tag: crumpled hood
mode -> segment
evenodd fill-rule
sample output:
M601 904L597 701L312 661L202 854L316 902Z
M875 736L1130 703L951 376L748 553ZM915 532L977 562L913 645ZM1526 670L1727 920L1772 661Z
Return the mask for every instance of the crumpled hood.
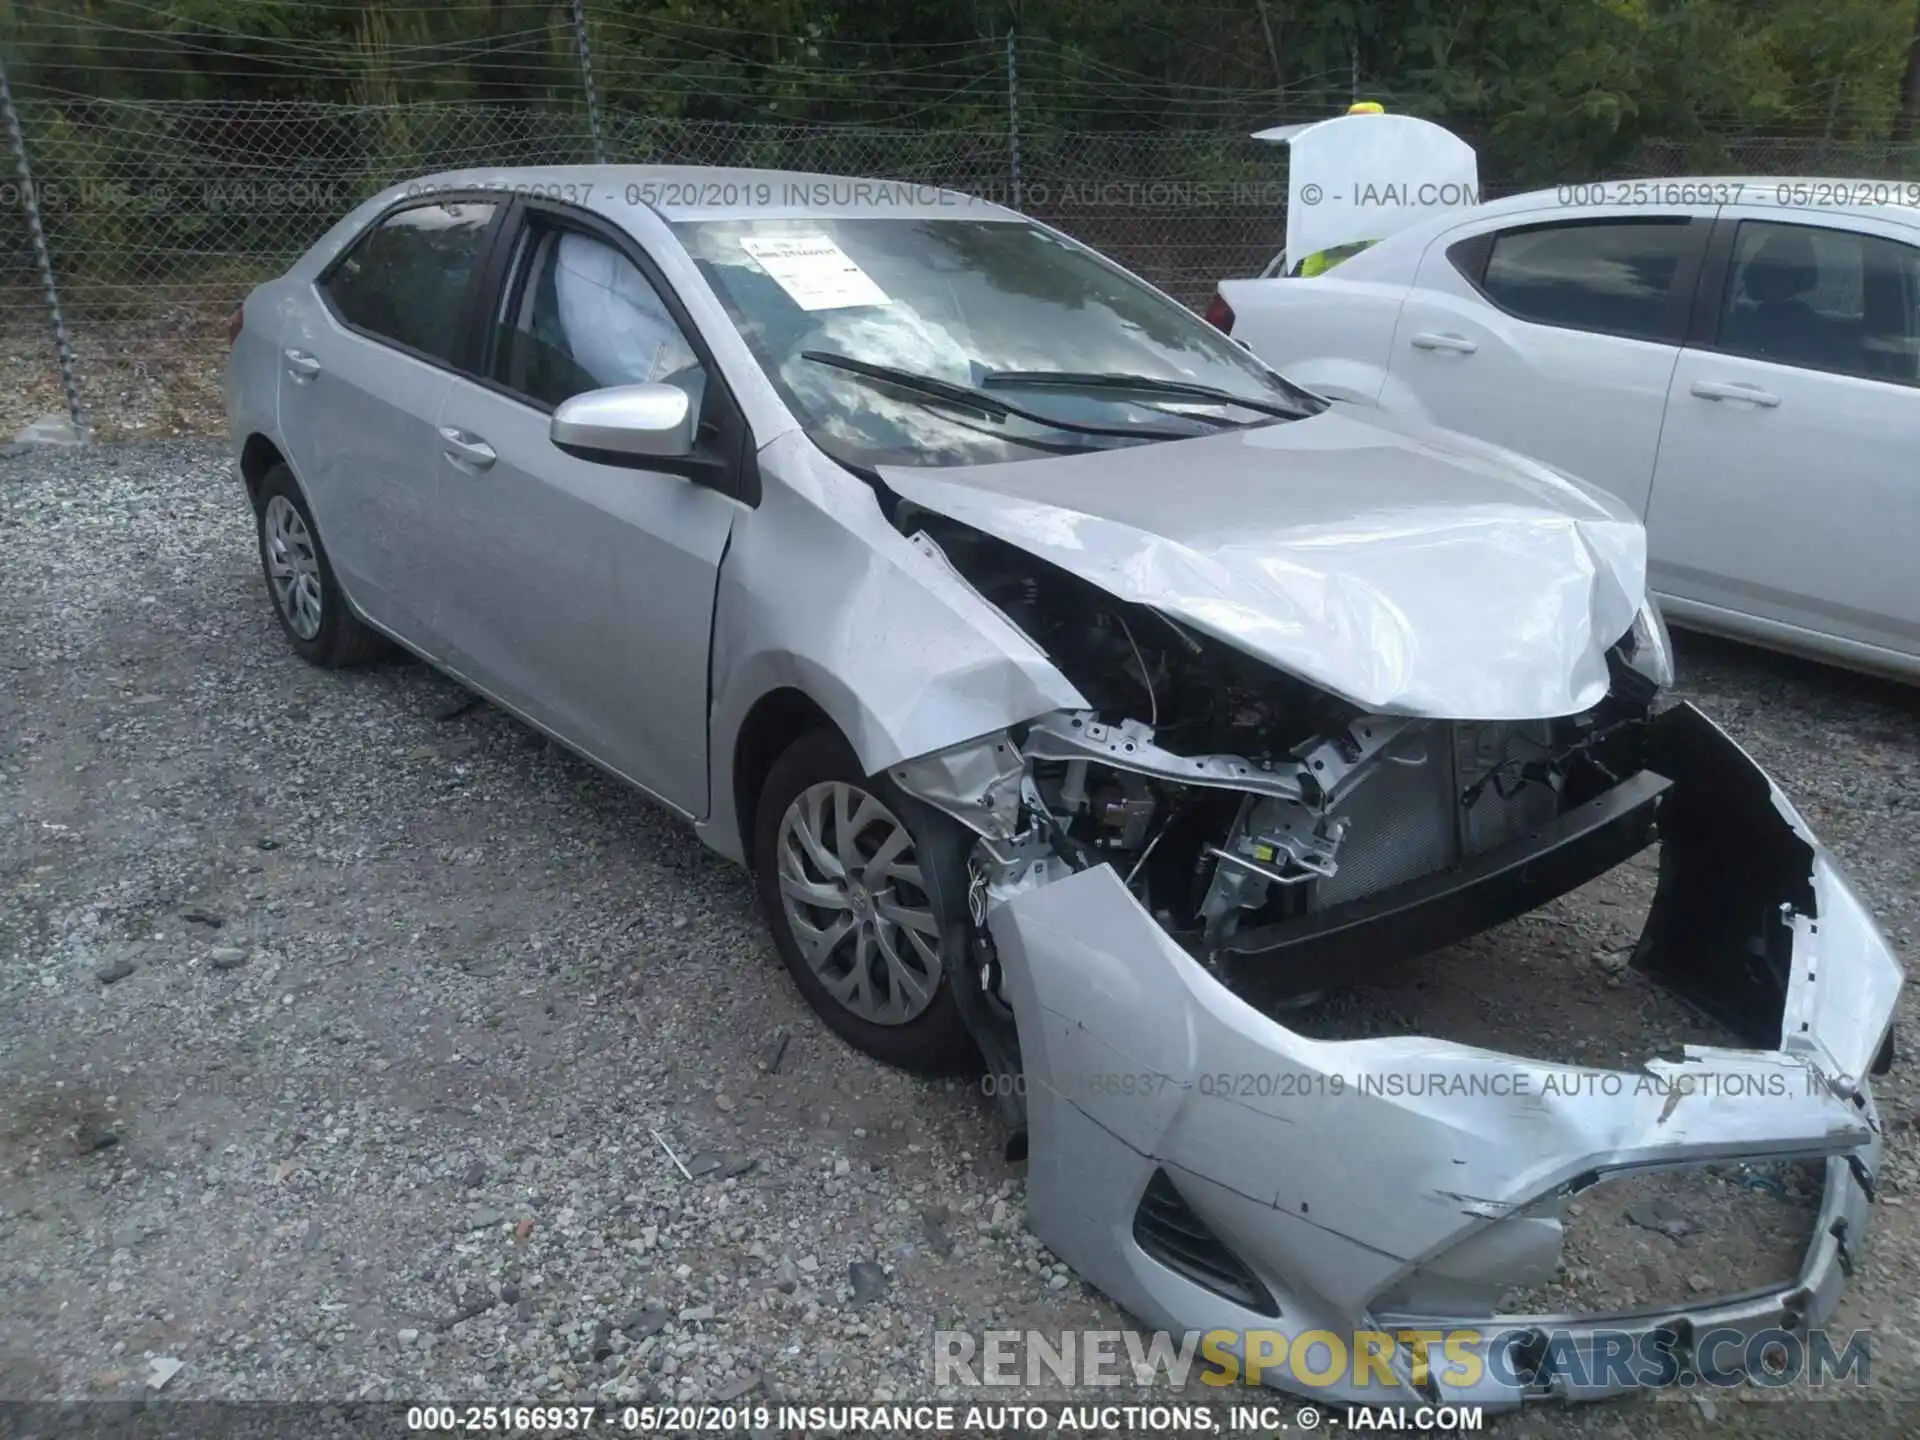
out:
M882 467L885 483L907 500L1015 545L1123 599L1149 606L1373 712L1468 720L1527 719L1578 713L1601 700L1609 687L1606 652L1630 627L1645 597L1645 530L1625 506L1522 457L1462 436L1336 405L1311 418L1181 441L1002 464L934 469Z

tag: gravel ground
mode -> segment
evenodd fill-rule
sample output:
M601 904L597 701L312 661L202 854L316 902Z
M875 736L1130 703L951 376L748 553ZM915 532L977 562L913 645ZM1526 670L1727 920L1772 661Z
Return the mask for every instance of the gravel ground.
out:
M744 876L617 786L416 663L325 675L297 662L272 623L239 493L217 448L197 441L39 453L0 462L0 1398L137 1393L158 1356L183 1362L164 1393L190 1398L929 1398L932 1328L1109 1327L1126 1322L1024 1231L1022 1175L976 1085L917 1081L868 1063L815 1024L773 958ZM1744 649L1682 637L1684 687L1774 773L1844 863L1908 960L1920 925L1920 694ZM1648 878L1629 867L1534 918L1333 1002L1306 1023L1334 1034L1411 1024L1530 1053L1617 1063L1705 1036L1690 1015L1616 966ZM1875 1232L1836 1324L1875 1332L1871 1395L1793 1407L1795 1434L1901 1434L1893 1397L1920 1392L1915 1067L1908 1061L1878 1089L1891 1138ZM1767 1261L1779 1217L1729 1229L1713 1196L1661 1194L1711 1231L1675 1241L1606 1212L1580 1236L1566 1284L1577 1295L1595 1264L1668 1281L1712 1260ZM1706 1405L1670 1396L1499 1419L1499 1434L1641 1437L1752 1428L1760 1408L1732 1395Z

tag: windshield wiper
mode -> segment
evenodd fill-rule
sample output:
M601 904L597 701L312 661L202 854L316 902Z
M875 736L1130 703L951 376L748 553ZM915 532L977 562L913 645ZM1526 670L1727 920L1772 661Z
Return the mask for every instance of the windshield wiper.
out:
M981 387L1013 386L1153 394L1230 404L1279 418L1302 418L1315 412L1303 406L1256 399L1200 383L1144 375L1020 370L995 370L982 377Z
M801 352L801 358L826 365L924 397L941 400L1000 421L1010 416L1067 432L1116 438L1173 440L1194 438L1195 432L1152 427L1099 425L1059 418L1020 407L985 391L896 367L870 363L827 352L811 350Z

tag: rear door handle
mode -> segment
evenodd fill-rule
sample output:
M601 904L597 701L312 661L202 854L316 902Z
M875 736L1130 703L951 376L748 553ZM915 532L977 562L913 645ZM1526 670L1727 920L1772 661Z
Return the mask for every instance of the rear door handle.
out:
M1780 397L1753 385L1739 382L1693 381L1690 390L1695 397L1712 400L1733 400L1746 402L1762 408L1774 408L1780 404Z
M1477 349L1477 344L1466 337L1452 333L1420 332L1411 337L1412 348L1428 351L1446 351L1464 354L1473 354Z
M457 466L475 470L485 470L497 460L497 453L482 438L468 431L453 427L440 427L438 432L443 441L443 454Z
M284 351L287 372L294 380L301 381L310 379L318 375L322 368L317 358L308 352L290 347Z

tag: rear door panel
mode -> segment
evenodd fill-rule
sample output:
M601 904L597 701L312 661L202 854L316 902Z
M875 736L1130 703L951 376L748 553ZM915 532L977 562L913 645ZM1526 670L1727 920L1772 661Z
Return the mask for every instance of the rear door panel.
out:
M450 378L445 370L346 330L314 299L303 302L293 323L282 333L280 417L290 463L310 504L332 564L351 600L373 620L431 656L437 652L433 622L434 596L418 587L414 559L433 526L432 422L444 402ZM300 377L287 371L287 349L311 356L319 373Z
M1439 236L1429 245L1397 323L1382 400L1390 409L1416 410L1429 420L1540 459L1617 496L1643 516L1647 511L1662 417L1698 258L1677 277L1671 340L1640 338L1537 322L1507 313L1489 300L1462 266L1475 260L1468 245L1464 261L1454 248L1488 234L1579 221L1650 218L1643 207L1605 207L1565 214L1470 222ZM1657 212L1665 215L1710 217L1713 206Z
M505 208L496 201L450 198L448 202L404 205L391 214L464 213L483 228L472 236L472 270L462 297L448 303L446 354L419 352L351 322L324 294L331 275L353 256L353 247L315 283L301 286L278 338L274 361L279 369L279 421L292 469L306 495L334 569L352 602L372 620L435 659L442 650L436 619L440 597L421 558L434 547L438 525L435 425L463 348L466 307Z
M1716 332L1726 288L1741 282L1727 265L1702 306L1703 329L1681 354L1674 372L1649 524L1650 578L1656 591L1701 604L1909 655L1920 654L1920 587L1913 579L1911 541L1920 531L1920 376L1871 378L1732 353ZM1747 205L1728 208L1720 250L1732 256L1735 225L1744 222L1838 232L1819 254L1832 258L1853 230L1911 247L1920 245L1920 229L1875 217L1841 216ZM1820 312L1848 308L1845 297L1815 295ZM1920 249L1914 249L1909 274L1920 278ZM1917 277L1900 304L1911 306ZM1909 318L1909 344L1920 323Z

